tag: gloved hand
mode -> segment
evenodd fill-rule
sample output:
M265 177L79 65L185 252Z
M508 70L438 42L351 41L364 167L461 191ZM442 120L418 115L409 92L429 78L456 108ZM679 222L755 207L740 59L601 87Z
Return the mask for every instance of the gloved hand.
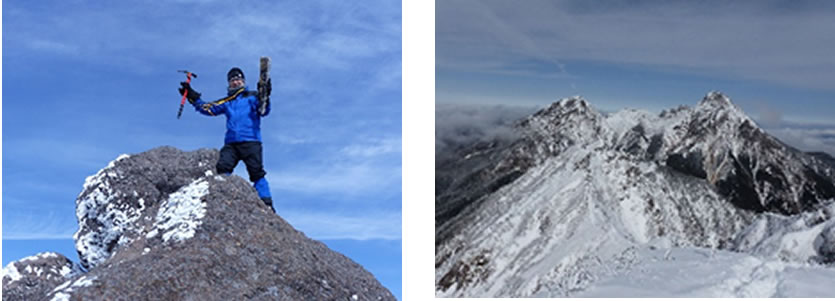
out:
M189 92L186 96L189 101L189 102L193 104L196 100L200 98L201 94L191 88L190 84L187 82L181 82L181 86L178 90L181 95L182 95L187 91Z
M263 85L260 81L258 84L258 90L262 95L263 96L270 96L272 87L271 86L271 78L267 80L268 81L264 84Z

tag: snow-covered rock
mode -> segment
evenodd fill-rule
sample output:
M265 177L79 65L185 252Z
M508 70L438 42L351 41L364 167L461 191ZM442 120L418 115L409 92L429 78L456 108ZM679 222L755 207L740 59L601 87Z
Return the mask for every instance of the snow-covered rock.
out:
M20 293L27 298L9 298L9 300L330 300L346 300L354 297L363 300L394 300L393 295L366 270L348 258L305 236L265 206L250 183L237 176L216 175L213 170L219 151L212 149L184 152L171 147L159 147L140 154L120 156L95 175L88 178L77 200L78 231L75 237L81 263L87 267L87 272L70 274L50 284L48 289ZM8 267L9 280L21 279L23 264ZM7 299L7 288L4 276L3 297Z
M722 93L710 92L693 108L683 106L654 115L640 110L627 110L603 115L581 97L563 99L519 122L516 127L520 138L510 143L482 143L468 148L460 146L460 160L435 166L445 178L437 178L436 189L436 295L444 297L478 297L569 296L586 288L613 267L629 268L635 246L730 249L739 244L737 234L745 230L760 213L793 214L811 211L830 202L835 195L835 167L818 158L786 146L763 131ZM817 255L828 253L829 229L822 227L811 245Z
M36 300L46 295L54 288L82 272L79 266L64 256L53 252L46 252L11 262L3 269L2 283L3 291L3 300Z
M151 217L155 216L158 203L169 199L169 195L177 196L176 191L208 173L213 172L218 156L217 150L202 149L189 153L183 152L170 147L160 147L148 151L139 156L122 155L95 174L86 179L82 191L76 200L76 214L80 227L74 236L82 265L90 269L110 257L115 250L130 243L152 227L154 220L141 219L140 216ZM172 208L170 205L161 208Z

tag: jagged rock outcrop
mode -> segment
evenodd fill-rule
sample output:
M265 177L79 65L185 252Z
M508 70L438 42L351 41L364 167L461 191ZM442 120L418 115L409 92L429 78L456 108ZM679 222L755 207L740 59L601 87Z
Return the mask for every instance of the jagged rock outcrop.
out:
M136 155L122 155L95 175L88 178L77 200L78 230L75 237L81 264L89 270L73 276L41 297L25 300L49 300L53 298L72 300L392 300L394 296L361 266L317 241L308 238L266 207L248 181L236 176L216 175L213 170L218 153L214 148L185 152L169 147L161 147Z

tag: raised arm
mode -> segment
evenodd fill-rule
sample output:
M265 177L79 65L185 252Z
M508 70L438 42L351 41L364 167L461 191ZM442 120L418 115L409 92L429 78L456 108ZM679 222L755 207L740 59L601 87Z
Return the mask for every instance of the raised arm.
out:
M218 102L207 103L201 100L201 94L193 89L188 82L181 82L181 87L179 90L180 94L184 94L187 90L188 94L186 96L190 104L194 106L196 111L197 111L204 115L211 116L215 116L220 115L224 113L225 107L217 103Z

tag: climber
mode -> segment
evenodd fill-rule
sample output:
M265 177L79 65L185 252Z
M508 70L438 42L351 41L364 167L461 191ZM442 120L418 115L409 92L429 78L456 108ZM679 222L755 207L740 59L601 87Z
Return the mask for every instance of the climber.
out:
M225 115L227 119L225 139L216 167L218 174L231 174L239 161L243 160L246 166L250 180L254 183L254 187L262 201L275 213L268 183L265 177L266 173L263 167L262 145L261 141L260 124L261 118L269 114L270 106L267 100L266 109L260 112L262 99L268 99L271 91L271 81L266 81L266 87L259 87L258 91L265 91L266 95L260 95L255 91L248 90L243 72L240 68L234 67L227 74L227 97L211 102L205 102L200 98L201 94L195 91L188 82L182 82L179 91L181 95L188 91L186 96L197 112L210 116Z

